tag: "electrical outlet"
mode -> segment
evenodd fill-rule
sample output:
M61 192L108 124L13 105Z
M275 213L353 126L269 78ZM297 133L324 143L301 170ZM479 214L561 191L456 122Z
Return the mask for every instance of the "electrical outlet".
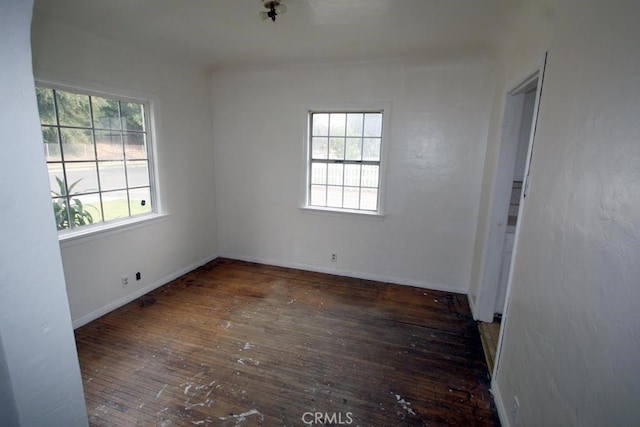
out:
M331 256L331 261L333 262L337 262L337 253L332 253Z
M129 277L127 276L122 276L122 287L125 288L129 285Z
M519 400L515 394L513 400L512 413L513 425L514 427L519 425L519 420L520 416L519 412L520 408Z

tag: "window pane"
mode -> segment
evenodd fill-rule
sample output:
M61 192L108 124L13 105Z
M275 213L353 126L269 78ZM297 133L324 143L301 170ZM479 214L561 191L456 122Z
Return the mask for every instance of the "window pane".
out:
M312 165L311 184L327 184L327 164L323 163L313 163Z
M370 188L361 188L361 198L360 209L366 210L377 211L377 206L378 190Z
M331 113L330 116L330 123L329 136L345 136L346 114L342 113Z
M45 157L47 161L61 161L61 155L59 139L58 130L56 127L42 126L42 130L43 138L44 145Z
M351 113L347 115L347 122L346 135L348 136L357 137L362 136L363 132L363 123L364 115L360 113Z
M382 113L366 113L364 121L364 136L378 137L382 136Z
M100 206L100 201L98 195L87 195L75 196L70 199L68 203L71 222L71 228L98 223L102 221L101 213L99 208Z
M328 164L328 184L333 185L343 185L343 171L344 165L340 164Z
M106 192L102 193L104 216L104 220L107 221L120 218L129 217L129 203L126 190L120 191Z
M121 129L121 125L119 105L119 101L93 96L91 97L94 119L94 127L96 128L120 130Z
M53 96L53 90L49 89L41 88L36 88L36 92L41 124L49 124L53 125L57 124L56 117L54 101Z
M351 209L360 209L360 187L344 187L344 208Z
M345 165L344 178L344 185L349 186L360 186L360 175L361 165L353 165L349 164Z
M148 165L147 161L127 161L127 169L128 187L138 187L149 186L149 174Z
M63 171L62 163L48 163L47 166L50 184L50 188L52 195L58 197L66 195L66 190Z
M95 159L95 154L92 131L83 129L72 129L62 128L60 130L65 161L82 160L91 160Z
M343 187L338 187L329 186L327 189L327 207L342 207Z
M68 211L66 198L53 198L52 203L56 224L58 230L69 228Z
M329 136L329 114L321 113L316 113L312 115L312 136Z
M312 159L328 159L328 150L329 142L328 138L313 137L312 144Z
M143 105L141 104L129 102L121 102L121 109L124 125L124 130L135 131L143 131L145 126L144 121L144 114Z
M311 185L311 191L310 204L316 206L326 206L326 186L322 185Z
M338 160L344 160L345 152L345 138L331 138L329 145L329 159Z
M124 159L124 153L121 133L118 131L106 131L96 130L95 133L97 154L99 160L120 160Z
M82 162L78 163L65 164L66 173L69 189L69 194L73 194L93 192L98 192L98 186L96 163L92 162Z
M347 138L346 141L346 153L345 151L346 160L355 160L360 161L362 158L362 138Z
M85 127L90 127L91 125L90 109L89 104L89 96L70 93L67 92L55 91L57 100L58 113L59 117L60 125L64 126Z
M148 213L152 211L152 206L150 192L150 188L142 188L130 190L129 194L130 208L131 215L135 215L139 214Z
M363 160L368 161L380 161L380 147L381 139L377 138L365 138L363 141Z
M375 165L362 165L362 181L361 185L364 187L378 187L378 182L379 166Z
M99 162L100 185L102 191L126 189L126 185L125 166L123 161L110 161L106 162Z
M133 133L129 132L124 134L125 152L127 159L147 159L147 154L145 138L145 134L141 133Z

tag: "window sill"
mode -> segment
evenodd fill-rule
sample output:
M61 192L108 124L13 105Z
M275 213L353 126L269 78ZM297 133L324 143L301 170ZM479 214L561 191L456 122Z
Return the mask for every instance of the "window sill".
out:
M327 208L312 206L303 206L299 209L311 213L316 213L321 215L325 214L341 216L360 217L374 219L384 219L385 215L379 212L365 211Z
M166 214L147 214L142 216L130 219L126 219L93 226L83 227L82 229L70 231L66 230L59 232L59 241L61 248L71 247L77 245L82 244L108 236L150 225L167 219L170 215Z

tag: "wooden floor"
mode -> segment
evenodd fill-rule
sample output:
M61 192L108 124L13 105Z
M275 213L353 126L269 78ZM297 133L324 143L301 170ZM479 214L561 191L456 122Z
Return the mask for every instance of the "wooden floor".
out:
M135 301L75 331L90 423L94 426L301 426L323 421L328 425L378 426L499 425L489 386L488 373L477 328L470 314L466 296L222 259L215 261L149 294L155 298L155 303Z
M478 322L478 327L485 357L490 375L492 375L495 362L497 349L499 338L501 322L501 317L495 316L493 323Z

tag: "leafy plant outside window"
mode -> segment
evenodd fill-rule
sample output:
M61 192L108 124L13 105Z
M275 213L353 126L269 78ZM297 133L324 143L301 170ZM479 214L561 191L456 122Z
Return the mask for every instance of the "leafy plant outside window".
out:
M80 199L76 198L67 198L64 183L60 178L55 177L61 192L50 191L54 198L53 207L57 228L59 230L74 227L92 224L94 222L91 213L86 208L91 207L97 209L90 205L84 205ZM70 193L77 184L80 180L78 180L69 186Z

